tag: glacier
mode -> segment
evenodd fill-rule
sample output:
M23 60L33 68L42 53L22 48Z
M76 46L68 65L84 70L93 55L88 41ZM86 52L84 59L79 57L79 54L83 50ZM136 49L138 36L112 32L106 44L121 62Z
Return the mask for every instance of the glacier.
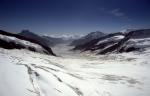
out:
M0 39L10 42L14 42L17 44L21 44L25 46L31 46L40 51L38 54L38 52L30 51L26 49L8 49L0 48L0 96L150 96L150 91L149 93L150 85L150 59L149 61L150 53L150 38L140 39L131 39L128 43L129 46L135 46L144 48L144 50L125 53L114 53L102 55L96 55L88 51L87 52L73 51L67 51L72 49L73 46L67 46L67 44L60 44L52 48L55 53L59 55L55 56L44 54L43 55L41 51L45 50L40 45L23 40L7 36L0 35ZM118 40L123 37L120 36L114 38Z

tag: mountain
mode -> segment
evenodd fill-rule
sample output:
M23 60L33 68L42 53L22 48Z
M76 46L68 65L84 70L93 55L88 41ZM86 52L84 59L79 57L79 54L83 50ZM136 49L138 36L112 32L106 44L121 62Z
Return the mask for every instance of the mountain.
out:
M96 54L105 54L115 52L128 52L133 51L142 50L146 47L149 47L149 45L145 44L145 42L147 43L149 38L150 38L150 30L148 29L140 29L142 30L138 30L122 33L123 32L109 34L105 36L101 37L97 39L92 40L84 44L78 45L73 48L73 50L81 50L82 52L85 51L89 51L96 52ZM144 45L142 45L139 43L140 42ZM146 39L147 37L148 39Z
M92 32L85 36L80 38L81 39L79 39L72 41L70 45L73 46L75 46L83 44L92 40L95 39L105 36L106 34L103 33L99 31L95 31L97 32Z
M31 39L36 40L42 44L48 46L53 46L54 44L54 43L44 38L43 38L40 36L34 33L29 31L30 30L23 30L22 32L18 33L20 35Z
M124 38L124 34L120 32L118 33L114 33L106 35L96 39L90 41L80 45L75 46L73 49L74 50L81 50L83 51L92 50L90 51L100 49L105 47L108 46L108 45L113 43L118 42L118 40L122 39L123 36Z
M0 31L0 47L7 49L25 49L36 52L48 54L52 55L56 56L55 55L49 46L46 46L44 43L40 42L39 41L39 40L33 38L33 39L30 37L25 36L21 35L15 34L1 30Z
M132 31L133 31L133 35L132 38L149 38L150 36L150 29L128 29L120 31L123 33L128 33Z

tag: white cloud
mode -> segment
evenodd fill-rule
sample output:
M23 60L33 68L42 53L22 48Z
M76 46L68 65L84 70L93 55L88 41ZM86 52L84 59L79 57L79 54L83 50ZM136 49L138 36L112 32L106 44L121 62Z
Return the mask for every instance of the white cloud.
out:
M125 13L121 12L120 9L114 9L109 12L110 13L116 16L120 17L125 16Z
M131 20L127 15L118 8L116 9L109 10L105 8L100 8L101 10L102 11L117 17L128 20Z

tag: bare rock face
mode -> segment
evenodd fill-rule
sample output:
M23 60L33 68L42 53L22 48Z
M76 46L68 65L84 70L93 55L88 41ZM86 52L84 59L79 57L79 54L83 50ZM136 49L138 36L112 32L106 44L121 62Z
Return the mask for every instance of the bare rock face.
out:
M34 39L25 37L23 36L19 36L21 35L11 33L4 31L0 30L0 47L7 49L25 49L36 52L47 54L56 56L53 52L50 47L43 44Z

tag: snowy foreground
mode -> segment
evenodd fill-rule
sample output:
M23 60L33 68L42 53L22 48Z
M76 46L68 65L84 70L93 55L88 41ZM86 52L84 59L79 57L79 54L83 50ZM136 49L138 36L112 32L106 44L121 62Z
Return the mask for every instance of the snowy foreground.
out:
M44 54L36 53L25 50L7 50L0 47L0 96L150 96L150 59L149 61L150 54L150 50L145 51L141 53L140 52L116 54L97 56L82 53L82 55L70 53L64 54L64 56L57 57L45 55ZM57 47L59 48L55 50L61 49L61 47ZM66 50L62 50L63 52Z

